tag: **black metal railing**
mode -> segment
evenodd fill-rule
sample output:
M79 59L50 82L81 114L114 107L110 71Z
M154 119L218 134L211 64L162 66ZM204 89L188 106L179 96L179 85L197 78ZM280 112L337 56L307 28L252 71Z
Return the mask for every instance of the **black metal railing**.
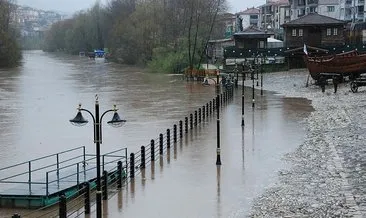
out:
M190 120L188 124L188 116L174 124L172 128L168 128L161 133L157 138L151 139L149 143L143 146L136 152L127 154L127 149L121 149L102 155L103 170L102 183L102 195L104 200L108 200L116 194L120 192L123 187L130 183L133 183L135 178L142 173L147 166L152 165L159 160L161 163L163 155L170 154L171 150L176 154L177 143L183 141L184 136L192 135L193 130L196 129L203 123L214 117L216 107L223 107L233 99L234 94L233 90L234 86L226 88L223 93L220 93L216 99L214 98L210 101L204 104L192 113L189 114ZM91 194L95 189L95 178L91 180L82 182L78 177L76 182L77 190L71 194L61 193L55 202L45 207L40 208L24 215L14 214L12 218L29 217L58 217L62 218L71 217L78 217L83 214L91 214L91 208L95 203L95 195ZM77 176L85 173L88 169L79 170L81 162L78 162L57 168L58 172L69 167L76 167L76 172L69 176ZM86 158L91 155L85 155L83 162L92 162L96 157ZM47 185L56 182L48 179ZM47 171L48 175L57 171L53 170ZM117 162L114 166L106 167Z

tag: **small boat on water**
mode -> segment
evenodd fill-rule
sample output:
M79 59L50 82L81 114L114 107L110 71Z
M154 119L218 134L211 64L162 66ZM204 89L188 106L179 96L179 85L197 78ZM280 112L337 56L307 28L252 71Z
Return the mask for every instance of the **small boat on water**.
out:
M88 52L88 55L89 59L92 59L96 61L97 62L103 62L105 61L106 53L105 51L101 50L94 50L94 52Z
M305 63L308 69L311 76L314 80L318 80L324 74L337 74L341 76L349 76L351 80L359 77L361 73L366 73L366 54L361 54L356 50L351 50L353 51L345 52L333 55L317 56L311 56L305 55L304 58ZM307 53L304 48L305 54Z

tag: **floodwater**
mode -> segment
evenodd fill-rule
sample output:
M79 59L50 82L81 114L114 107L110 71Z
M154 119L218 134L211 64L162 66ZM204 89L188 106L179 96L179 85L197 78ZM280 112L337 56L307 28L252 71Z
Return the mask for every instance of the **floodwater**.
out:
M131 152L137 152L141 145L146 145L186 116L203 106L215 96L215 86L203 86L199 83L183 81L181 75L165 75L145 73L139 68L108 63L96 63L86 58L56 54L48 54L37 50L24 53L24 64L16 69L0 70L0 118L0 168L46 155L85 145L88 153L95 153L92 124L81 127L72 126L68 120L75 116L77 106L80 102L84 108L94 111L95 94L98 94L101 112L110 109L115 103L119 109L119 115L128 121L122 128L112 128L105 123L112 115L106 115L104 119L102 153L125 147ZM232 102L221 111L221 167L216 167L216 117L210 118L193 130L172 148L170 156L166 155L157 160L123 190L104 203L104 217L243 217L248 214L252 201L275 182L279 171L288 167L280 158L286 153L293 151L302 143L305 132L301 121L313 110L308 100L296 98L285 98L280 95L265 91L263 97L257 90L255 110L251 106L251 87L245 87L245 127L241 128L241 87L239 87ZM18 210L2 208L0 214L11 214ZM84 114L87 119L92 119Z

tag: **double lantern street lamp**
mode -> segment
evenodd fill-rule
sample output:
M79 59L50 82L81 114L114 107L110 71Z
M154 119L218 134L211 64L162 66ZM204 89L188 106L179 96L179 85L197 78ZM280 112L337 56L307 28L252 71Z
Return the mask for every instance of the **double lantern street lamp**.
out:
M102 218L102 203L101 180L101 176L100 168L101 170L100 157L100 144L102 144L102 120L105 114L109 112L115 112L111 120L106 123L114 127L120 127L127 122L125 120L121 119L117 112L116 104L112 109L105 111L100 117L98 97L96 94L95 105L95 117L92 112L88 110L81 107L81 104L79 104L77 115L72 119L70 121L73 125L80 126L86 125L89 122L82 115L81 111L84 111L90 114L93 120L94 128L94 142L96 145L96 160L97 176L96 181L97 185L96 196L96 208L97 218Z

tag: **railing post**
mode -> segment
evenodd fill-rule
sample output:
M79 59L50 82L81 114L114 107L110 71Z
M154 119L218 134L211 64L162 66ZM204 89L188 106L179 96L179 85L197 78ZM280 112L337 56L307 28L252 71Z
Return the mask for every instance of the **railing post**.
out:
M80 174L79 167L79 163L77 163L77 184L78 186L80 181L79 178L79 172Z
M167 132L167 149L171 148L170 147L170 140L171 142L170 133L170 129L167 129L166 134Z
M105 169L105 171L103 171L103 200L107 200L108 198L108 173Z
M105 163L104 165L105 161L105 155L102 155L102 171L106 170L105 169L104 167Z
M90 200L90 186L89 182L85 182L84 185L84 190L85 188L84 193L85 193L84 206L85 214L90 214L90 207L91 209Z
M151 149L151 161L155 161L155 141L153 140L151 140L150 147L151 145L150 151Z
M205 120L205 114L206 116L205 109L205 104L202 108L202 118L204 122Z
M212 112L214 112L216 107L216 102L215 97L212 101L213 108L211 109L213 109Z
M117 187L118 189L122 188L122 175L123 177L122 172L122 161L118 161L117 164L117 169L118 171L117 176L118 174Z
M179 138L182 138L183 136L183 122L181 119L179 122Z
M83 146L83 161L84 165L83 163L84 169L85 171L86 163L85 165L86 159L86 153L85 146Z
M31 166L31 161L29 161L28 164L28 184L29 182L28 186L29 190L29 194L31 194L32 190L31 189L32 178L31 173L32 173Z
M208 119L209 113L209 103L206 103L206 116Z
M185 133L188 133L188 117L185 117Z
M193 115L191 112L190 117L190 129L193 129Z
M62 194L59 198L59 218L66 218L67 216L67 204L65 195Z
M130 156L130 164L129 162L130 166L130 178L134 178L135 174L135 165L134 167L135 163L135 158L134 153L131 153Z
M48 196L49 192L49 183L48 185L49 181L49 172L46 172L46 196Z
M125 150L125 160L126 172L125 176L126 174L126 179L128 175L127 173L129 172L127 172L128 170L128 152L127 148L123 149Z
M159 154L162 155L163 155L163 134L160 134L159 137Z
M145 163L146 163L145 159L146 161L145 155L146 157L145 150L145 146L141 146L141 161L140 168L143 169L147 166L146 165Z
M202 113L201 108L199 108L198 119L198 123L201 123L201 119Z
M173 142L176 143L177 141L177 126L178 125L174 124L173 129Z
M57 162L57 173L56 171L57 177L57 181L59 181L59 155L57 152L56 156Z
M212 106L212 101L210 101L209 104L210 112L209 110L210 116L212 114L213 104Z
M197 126L197 110L195 110L194 117L194 126Z

